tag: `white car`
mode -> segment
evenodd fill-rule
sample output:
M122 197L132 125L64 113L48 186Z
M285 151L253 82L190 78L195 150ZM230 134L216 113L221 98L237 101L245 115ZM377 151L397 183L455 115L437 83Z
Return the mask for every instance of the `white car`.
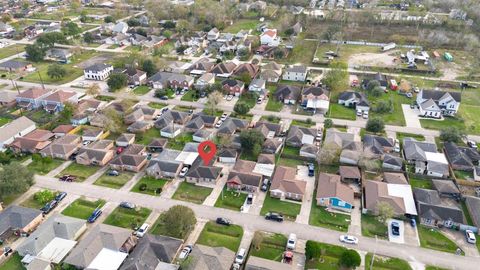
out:
M228 115L227 113L223 113L220 119L221 120L223 121L227 119Z
M364 119L368 119L368 115L369 115L368 111L364 111L362 116Z
M242 265L245 259L246 251L246 249L242 248L238 251L238 252L235 258L235 263L240 264L238 265Z
M147 231L149 227L149 224L145 223L135 232L135 235L138 237L143 237Z
M179 257L178 258L182 260L186 259L191 252L193 248L191 245L188 245L184 247L179 255Z
M362 116L362 110L361 109L357 109L356 114L358 116Z
M217 121L216 125L215 123L215 128L218 128L222 125L223 121L224 120L219 119L221 120Z
M233 95L228 95L226 99L227 101L231 101L233 99Z
M186 165L185 167L182 168L179 174L180 177L185 177L185 176L189 169Z
M400 151L400 143L398 139L395 139L394 148L394 152L399 153Z
M465 233L466 239L468 243L475 244L476 242L476 238L473 232L474 231L469 230L466 230Z
M355 236L345 235L341 235L339 239L341 243L342 242L349 244L358 244L358 238L354 237Z
M297 239L296 234L291 233L288 238L288 239L287 243L286 248L290 250L294 250L295 248Z

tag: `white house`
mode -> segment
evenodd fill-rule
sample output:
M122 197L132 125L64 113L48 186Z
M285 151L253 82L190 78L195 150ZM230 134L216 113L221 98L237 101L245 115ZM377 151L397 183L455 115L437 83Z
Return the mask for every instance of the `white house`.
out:
M24 116L21 117L1 127L0 128L0 151L6 151L6 147L5 146L13 142L15 138L24 136L37 128L35 122Z
M363 93L352 91L346 91L342 93L341 93L338 99L338 104L343 105L346 107L352 107L362 111L369 111L369 105L368 101L366 97Z
M416 101L419 107L420 112L420 116L439 118L443 115L453 116L457 113L460 105L461 99L461 92L452 92L432 90L423 90L417 95L417 99Z
M113 70L113 66L112 65L104 64L95 64L93 65L88 67L84 69L84 75L85 79L94 80L99 80L99 81L107 79Z
M218 39L220 35L220 31L216 28L212 28L207 34L207 38L209 41L213 41Z
M294 81L299 81L303 82L306 80L308 69L307 71L307 67L298 65L300 66L292 66L286 69L283 75L283 80Z
M261 45L267 45L272 47L276 47L279 46L281 40L277 33L277 29L265 29L265 31L260 35L260 39Z
M112 31L116 33L120 33L124 34L128 31L128 27L129 28L127 23L123 22L118 22L112 29Z

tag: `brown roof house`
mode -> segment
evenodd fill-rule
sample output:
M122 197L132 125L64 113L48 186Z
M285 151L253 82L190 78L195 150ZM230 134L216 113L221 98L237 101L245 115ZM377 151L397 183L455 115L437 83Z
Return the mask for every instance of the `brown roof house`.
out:
M72 154L73 154L80 148L81 142L81 137L77 135L68 134L64 136L57 139L39 152L43 157L50 157L59 159L68 160Z
M51 131L54 133L54 134L56 138L64 136L76 128L71 125L60 125Z
M56 113L62 111L65 107L65 103L77 104L78 102L79 93L71 91L67 91L59 90L60 91L56 91L42 99L42 105L44 109L48 112L52 113Z
M390 205L396 216L402 216L406 214L416 216L417 212L414 201L411 186L403 184L395 184L377 181L367 180L364 186L364 212L370 212L374 214L378 214L378 204L382 202Z
M47 146L52 142L51 140L54 136L54 134L47 130L37 129L22 137L18 137L10 144L10 148L15 152L30 153L36 153L43 149Z
M76 162L83 165L88 165L105 166L108 162L112 160L114 156L114 149L113 151L114 144L112 140L100 140L91 144L80 149L76 157Z
M118 156L110 162L110 167L114 169L121 170L125 170L129 171L138 172L147 164L147 156L143 154L145 150L145 145L133 144L126 149L122 154Z
M192 261L189 265L188 270L208 270L212 269L219 270L227 270L231 269L232 263L235 257L235 253L232 251L224 247L211 247L197 244L194 247L190 256L192 257Z
M346 212L351 212L354 207L354 190L346 184L342 183L341 178L339 175L330 174L326 173L320 173L317 187L317 191L316 195L317 205L329 208Z
M241 77L244 74L248 74L249 77L253 79L258 73L259 71L259 66L251 63L245 63L241 64L234 70L233 75L237 77Z
M306 181L298 179L296 175L297 173L296 168L281 166L277 166L274 175L273 173L272 181L270 189L270 196L276 198L283 199L287 199L299 201L302 201L305 192L306 186Z
M242 160L237 160L236 164L230 172L227 179L227 186L229 189L233 189L238 191L255 192L257 191L261 184L262 179L262 175L254 172L255 167L257 162Z
M359 183L361 180L361 173L358 167L356 166L340 166L339 169L339 174L341 178L341 180L345 182L349 182L351 181Z
M135 134L127 133L123 133L116 139L115 144L120 147L126 147L134 143L135 141Z
M3 91L1 92L0 93L0 106L12 107L13 106L16 104L16 100L17 92Z
M21 93L17 95L16 100L18 106L25 109L29 110L38 108L42 106L42 100L46 97L52 93L51 90L44 89L39 87L35 87L24 91Z

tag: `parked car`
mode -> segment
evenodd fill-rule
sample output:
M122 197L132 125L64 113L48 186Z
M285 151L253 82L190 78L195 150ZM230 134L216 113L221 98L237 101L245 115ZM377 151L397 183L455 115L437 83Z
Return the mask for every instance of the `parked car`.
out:
M232 100L234 96L232 95L227 95L227 96L226 100L229 101L231 101Z
M260 96L257 100L257 104L261 104L263 100Z
M119 172L116 170L109 170L107 173L108 176L119 176Z
M398 222L394 221L391 223L391 227L392 235L399 236L400 234L400 226Z
M227 219L222 217L218 217L216 220L216 223L221 225L225 225L227 226L231 225L231 221Z
M223 113L220 119L221 120L223 121L227 119L226 118L228 117L228 114L227 113Z
M288 239L287 243L286 248L290 250L294 250L296 245L297 238L296 234L291 233L288 238Z
M270 185L270 180L267 178L266 177L263 181L263 183L261 189L264 192L266 192L268 189Z
M420 91L419 87L414 87L413 90L415 93L419 93Z
M102 212L103 211L99 209L95 209L92 213L90 217L89 217L87 221L89 222L87 223L93 223L101 216Z
M315 170L314 164L313 163L309 163L308 166L308 176L310 176L310 177L314 176Z
M130 209L135 209L136 205L135 207L135 204L129 202L123 201L125 202L121 202L119 206L123 208Z
M220 118L219 122L218 120L216 124L215 123L215 128L219 128L222 124L223 122Z
M185 167L182 168L179 174L180 177L185 177L189 169L186 165Z
M56 195L55 199L58 203L59 202L65 198L67 194L66 192L60 192L60 193Z
M121 154L124 150L124 148L122 147L118 147L116 151L117 154Z
M363 113L361 109L357 109L356 114L358 116L362 116Z
M180 253L178 258L181 260L182 260L186 259L191 252L193 248L193 246L192 245L188 245L184 247Z
M92 142L90 141L83 141L82 145L83 143L83 146L86 146L90 144Z
M12 254L13 250L11 247L4 247L3 252L3 254L6 258L11 252Z
M265 215L265 219L267 220L271 220L279 222L283 222L284 218L282 217L284 216L278 213L273 212L269 212Z
M416 220L413 218L411 218L410 220L410 224L414 229L416 226Z
M368 115L369 115L368 111L364 111L362 116L364 119L368 119Z
M162 114L169 110L169 108L167 107L165 108L163 108L161 112L162 112Z
M142 224L140 228L139 228L135 231L135 235L138 237L143 237L147 231L149 227L149 224L145 223L143 224Z
M60 177L59 180L61 181L72 182L76 180L76 177L71 175L64 175Z
M339 239L341 243L342 242L349 244L358 244L358 238L355 237L350 235L341 235Z
M250 205L253 203L253 193L249 193L247 196L246 203Z
M238 252L235 258L235 263L242 265L244 262L246 253L246 249L245 248L241 248Z
M45 215L47 215L49 213L57 206L58 202L55 200L53 200L45 204L45 206L40 209L43 213Z
M163 100L168 100L168 96L164 95L165 96L161 96L160 99Z
M398 139L395 139L394 142L395 142L394 145L394 152L399 153L400 151L400 143Z
M467 242L473 244L477 243L476 242L476 238L473 232L474 231L469 230L465 230L465 234Z
M471 148L477 149L477 145L475 141L471 140L468 140L467 143L467 145Z
M407 92L409 93L406 93L406 97L411 98L413 97L413 94L411 92Z

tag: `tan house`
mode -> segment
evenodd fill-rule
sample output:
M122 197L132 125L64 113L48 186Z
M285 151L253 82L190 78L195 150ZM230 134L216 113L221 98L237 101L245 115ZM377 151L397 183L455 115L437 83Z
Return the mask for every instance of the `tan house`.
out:
M114 144L112 140L100 140L82 148L78 153L76 157L76 163L84 165L89 165L104 166L113 159L114 155Z
M232 189L239 191L254 192L258 191L258 190L261 185L262 179L262 175L254 172L255 167L257 163L252 161L241 160L237 160L236 164L230 172L227 179L227 188Z
M317 188L316 199L317 205L342 211L349 212L353 209L354 199L354 190L346 184L342 183L340 175L337 175L325 173L320 173Z
M300 180L297 178L296 173L297 173L295 168L282 166L277 166L277 167L273 176L271 185L270 190L270 196L276 198L283 199L287 199L299 201L302 201L305 192L306 186L306 181Z
M77 135L69 134L59 138L50 144L39 152L43 157L50 157L59 159L68 160L72 154L76 152L80 148L81 142L81 137Z
M21 137L16 138L10 145L10 148L15 152L20 153L18 152L25 153L36 153L43 149L51 143L51 139L54 137L54 133L47 130L37 129Z
M126 149L123 153L115 158L110 162L110 166L112 169L129 171L138 172L146 165L148 161L146 155L144 155L145 149L145 145L133 144Z

